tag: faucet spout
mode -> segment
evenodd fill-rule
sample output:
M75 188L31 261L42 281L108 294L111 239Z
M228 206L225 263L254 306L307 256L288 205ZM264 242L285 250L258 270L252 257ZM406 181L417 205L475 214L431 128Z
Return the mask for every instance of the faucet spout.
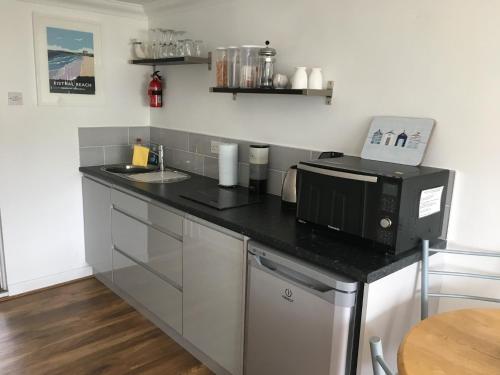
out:
M157 144L151 143L151 145L153 145L157 146L158 152L152 151L150 150L151 153L158 156L159 161L158 163L159 169L160 171L164 171L164 149L162 144Z

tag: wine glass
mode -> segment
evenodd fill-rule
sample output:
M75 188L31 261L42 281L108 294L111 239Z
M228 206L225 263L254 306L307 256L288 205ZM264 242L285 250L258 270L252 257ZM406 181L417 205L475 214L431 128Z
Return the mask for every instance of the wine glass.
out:
M192 39L185 39L184 44L184 52L185 56L195 56L194 45L194 43Z
M184 48L182 44L181 46L181 36L185 34L187 32L183 31L176 30L175 32L174 30L174 41L175 49L174 56L183 56L184 54L183 48Z
M166 57L173 57L175 54L174 40L174 36L175 30L170 29L166 29L165 31L166 43Z
M203 41L201 40L195 40L194 43L194 55L198 57L200 57L204 55L204 48Z
M151 56L154 60L155 59L159 58L160 52L160 45L161 41L159 40L160 34L159 29L153 28L149 30L149 35L151 52Z

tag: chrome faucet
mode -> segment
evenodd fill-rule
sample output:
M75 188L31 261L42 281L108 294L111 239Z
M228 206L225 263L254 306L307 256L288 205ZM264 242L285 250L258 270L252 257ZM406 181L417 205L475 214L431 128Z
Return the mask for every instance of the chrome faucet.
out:
M153 145L157 147L158 152L157 152L150 150L151 153L157 156L158 156L158 163L159 169L160 171L164 171L164 152L163 145L161 144L150 143L150 145Z

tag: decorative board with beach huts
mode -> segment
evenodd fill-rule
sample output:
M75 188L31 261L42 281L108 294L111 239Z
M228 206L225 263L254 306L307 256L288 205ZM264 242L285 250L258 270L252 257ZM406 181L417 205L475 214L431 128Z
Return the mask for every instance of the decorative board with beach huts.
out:
M435 123L434 119L418 118L396 117L384 116L386 117L374 117L371 123L369 131L362 152L362 158L366 159L398 163L416 166L421 163Z

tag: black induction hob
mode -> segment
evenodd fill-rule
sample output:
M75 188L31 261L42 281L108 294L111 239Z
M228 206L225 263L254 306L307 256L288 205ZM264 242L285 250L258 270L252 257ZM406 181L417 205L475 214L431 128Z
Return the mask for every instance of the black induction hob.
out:
M209 206L218 210L224 210L253 204L260 203L261 199L258 195L250 193L248 189L242 187L226 188L219 187L217 188L211 188L203 191L199 190L182 194L180 196L186 199Z

